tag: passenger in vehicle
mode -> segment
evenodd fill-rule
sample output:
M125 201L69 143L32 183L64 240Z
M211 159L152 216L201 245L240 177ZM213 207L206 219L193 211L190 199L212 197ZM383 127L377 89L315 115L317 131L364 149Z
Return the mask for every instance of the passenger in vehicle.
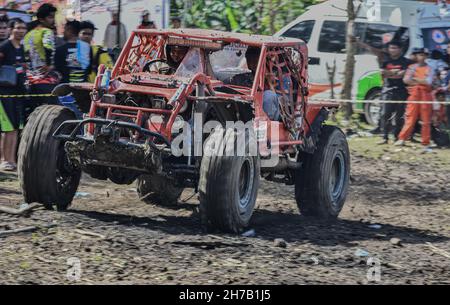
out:
M280 120L280 111L278 98L279 98L276 92L272 90L265 88L263 95L263 109L271 120L276 121ZM249 46L245 54L248 69L251 70L253 78L252 83L255 77L261 52L260 48Z

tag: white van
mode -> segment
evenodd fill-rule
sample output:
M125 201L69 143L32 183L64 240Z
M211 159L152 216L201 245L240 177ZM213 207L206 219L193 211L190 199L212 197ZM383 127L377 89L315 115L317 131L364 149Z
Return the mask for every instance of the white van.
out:
M439 6L435 3L427 3L418 1L394 0L390 1L382 0L365 0L362 4L356 20L356 35L361 41L379 49L393 38L403 41L405 56L414 47L426 47L430 49L445 49L450 40L450 5ZM345 47L346 25L347 18L346 9L347 0L331 0L308 7L305 13L279 31L276 35L299 38L307 42L309 51L309 69L310 97L331 98L331 88L326 65L332 66L336 63L336 72L334 80L334 93L337 98L341 90L345 65ZM353 98L360 100L376 99L380 97L382 82L379 65L376 57L365 49L359 48L356 57L353 88ZM357 103L354 109L364 114L366 121L375 126L379 120L380 106L373 103ZM355 8L361 2L355 0Z

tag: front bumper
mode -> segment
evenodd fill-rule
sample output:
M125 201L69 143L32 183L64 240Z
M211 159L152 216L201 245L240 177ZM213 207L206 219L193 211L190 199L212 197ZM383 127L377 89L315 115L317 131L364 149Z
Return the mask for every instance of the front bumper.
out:
M158 173L162 171L162 161L163 149L170 146L169 140L162 135L142 128L135 124L126 122L96 118L89 118L82 120L71 120L63 122L54 132L53 137L65 142L65 149L68 159L72 162L82 167L89 165L94 165L129 169L144 172ZM138 132L141 137L146 141L142 144L134 143L127 140L120 139L120 134L123 129L131 131ZM82 130L86 124L94 124L95 128L94 136L87 136L82 134Z

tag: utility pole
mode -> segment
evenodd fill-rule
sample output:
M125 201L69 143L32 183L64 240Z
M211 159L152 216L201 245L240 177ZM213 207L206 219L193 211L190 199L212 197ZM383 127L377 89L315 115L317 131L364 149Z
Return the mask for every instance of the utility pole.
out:
M341 94L341 99L348 100L352 100L352 91L353 77L355 65L355 57L357 49L355 41L355 20L357 16L360 6L355 9L355 6L353 0L347 0L347 10L346 8L348 19L347 23L346 46L346 56L344 76L344 81L343 88ZM345 112L345 119L349 121L353 112L352 103L346 103Z
M117 16L118 14L117 19L118 19L117 23L116 39L116 43L119 47L120 49L120 43L121 19L121 0L118 0L118 5Z

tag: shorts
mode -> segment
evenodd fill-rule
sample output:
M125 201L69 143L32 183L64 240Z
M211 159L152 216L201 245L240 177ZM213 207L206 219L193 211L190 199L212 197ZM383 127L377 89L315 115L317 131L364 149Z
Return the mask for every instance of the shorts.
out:
M16 130L20 128L22 121L22 115L23 103L21 99L13 98L2 98L0 101L0 132L10 132Z

